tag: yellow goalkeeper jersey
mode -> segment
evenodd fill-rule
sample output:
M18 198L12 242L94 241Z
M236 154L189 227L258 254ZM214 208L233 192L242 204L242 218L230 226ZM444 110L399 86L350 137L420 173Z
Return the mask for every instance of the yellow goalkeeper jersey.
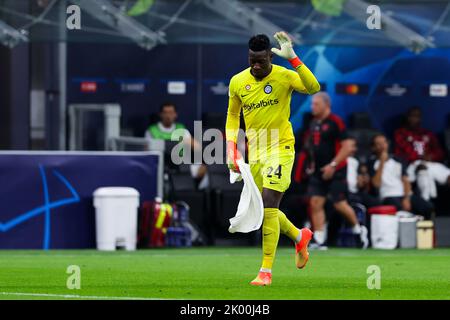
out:
M320 86L316 79L309 69L304 65L298 68L296 72L277 65L272 65L272 70L270 74L261 80L255 78L248 68L232 77L229 86L229 102L226 127L226 139L236 142L240 121L240 112L243 111L249 150L249 160L260 160L264 155L274 151L285 150L294 152L295 139L290 121L290 109L291 97L293 90L303 93L312 94L320 90Z

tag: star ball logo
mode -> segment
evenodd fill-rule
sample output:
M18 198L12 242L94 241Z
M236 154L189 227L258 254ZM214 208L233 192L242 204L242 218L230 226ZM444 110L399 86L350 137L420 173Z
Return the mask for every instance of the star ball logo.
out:
M42 181L42 186L44 195L43 204L35 208L23 213L8 221L0 221L0 232L6 232L22 224L35 217L42 215L44 216L44 226L43 247L44 251L50 249L51 223L51 211L55 209L76 203L80 203L81 199L78 193L66 177L56 170L51 171L52 175L56 177L66 188L71 193L71 197L50 201L50 194L48 174L43 165L39 165L39 169Z

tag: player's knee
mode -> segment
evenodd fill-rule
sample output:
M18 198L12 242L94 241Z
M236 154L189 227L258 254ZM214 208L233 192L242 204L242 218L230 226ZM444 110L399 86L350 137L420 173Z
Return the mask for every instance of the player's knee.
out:
M333 205L336 210L341 212L345 212L353 209L349 205L346 200L342 200L338 202L335 202Z
M263 197L263 202L264 208L278 208L278 204L275 198L271 197Z
M278 208L281 200L282 194L282 193L274 191L274 190L263 189L262 197L263 201L264 208Z
M310 200L310 204L311 208L313 211L318 210L322 210L323 208L323 202L322 200L315 197L312 197Z

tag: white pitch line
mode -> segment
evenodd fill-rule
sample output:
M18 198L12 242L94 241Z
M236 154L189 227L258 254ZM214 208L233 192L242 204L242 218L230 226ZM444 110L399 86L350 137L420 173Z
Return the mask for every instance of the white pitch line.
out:
M7 296L15 296L46 297L63 298L68 299L84 299L107 300L171 300L173 299L156 298L134 297L130 297L98 296L90 296L78 295L56 294L33 293L4 292L0 292L0 295Z

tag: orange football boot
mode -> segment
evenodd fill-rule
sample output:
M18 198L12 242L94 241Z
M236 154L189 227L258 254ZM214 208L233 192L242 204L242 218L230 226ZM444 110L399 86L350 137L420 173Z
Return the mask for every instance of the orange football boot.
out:
M272 279L272 274L269 272L261 272L261 270L258 274L258 276L249 284L256 286L266 286L271 285Z
M304 228L300 230L302 236L300 242L296 244L296 252L295 259L296 267L300 269L304 268L309 258L308 245L312 237L313 233L310 229L306 228Z

